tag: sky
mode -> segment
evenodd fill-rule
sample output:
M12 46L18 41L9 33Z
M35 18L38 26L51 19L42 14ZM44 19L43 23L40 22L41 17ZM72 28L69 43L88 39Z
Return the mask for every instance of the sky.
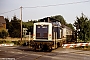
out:
M66 21L68 23L72 23L73 24L75 22L76 18L76 16L80 17L82 12L83 13L90 19L90 1L89 0L0 0L0 16L4 16L6 19L8 17L10 21L11 19L15 14L16 16L16 17L20 19L20 9L19 9L21 6L24 7L29 7L42 6L53 5L60 4L64 4L66 5L51 6L45 7L31 8L23 8L22 11L22 19L23 21L34 20L43 19L41 18L48 17L58 15L64 16L63 17ZM89 1L89 2L80 3L76 4L65 4L67 3L80 2L81 1ZM3 13L8 11L10 11L12 12L5 13ZM16 9L18 10L12 11L10 10L13 10Z

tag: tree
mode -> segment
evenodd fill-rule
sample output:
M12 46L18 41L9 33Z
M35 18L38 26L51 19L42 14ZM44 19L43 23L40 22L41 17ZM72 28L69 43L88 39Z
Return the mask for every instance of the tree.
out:
M52 16L50 17L58 20L59 20L61 24L66 25L66 22L63 17L64 16L58 15L54 16Z
M6 29L9 29L9 19L7 18L5 18L6 24Z
M76 28L78 35L78 37L79 39L84 41L85 43L90 37L89 38L90 33L89 35L90 32L89 27L90 29L89 25L90 25L88 18L82 13L81 15L83 16L79 17L76 17L76 21L75 21L74 25ZM89 33L88 34L88 32L89 32Z
M51 18L53 18L57 20L63 25L65 25L73 30L74 30L74 28L72 24L70 22L69 24L67 23L66 22L64 18L62 17L64 16L58 15L54 16L51 16Z
M74 28L72 24L70 23L65 25L70 28L74 31Z
M6 38L8 35L8 31L7 33L6 29L2 29L1 31L0 29L0 38Z
M12 20L11 18L11 22L9 24L9 31L8 29L10 36L15 38L16 37L20 37L20 32L21 34L20 30L21 32L21 27L20 20L15 16L14 15Z
M90 42L90 20L88 21L87 22L87 27L86 27L87 29L86 32L87 30L86 35L87 40L89 40Z
M23 22L22 26L24 27L22 28L27 28L28 29L27 32L31 32L32 35L33 33L33 24L38 21L33 20L33 22L31 19L31 21L25 22Z

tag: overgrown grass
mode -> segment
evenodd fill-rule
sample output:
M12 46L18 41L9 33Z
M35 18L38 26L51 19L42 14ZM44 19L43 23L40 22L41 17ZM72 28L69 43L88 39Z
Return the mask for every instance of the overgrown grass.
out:
M28 46L28 41L22 40L21 42L20 40L16 41L10 41L4 40L0 40L0 44L10 43L14 43L14 45L25 46L26 46L26 42L27 44Z
M0 44L7 43L11 43L11 41L1 40L0 39Z

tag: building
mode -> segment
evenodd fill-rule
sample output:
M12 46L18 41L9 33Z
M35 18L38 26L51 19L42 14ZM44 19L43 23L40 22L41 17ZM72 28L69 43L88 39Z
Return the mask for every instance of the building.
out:
M6 30L6 22L3 16L0 16L0 29L1 29L5 28Z

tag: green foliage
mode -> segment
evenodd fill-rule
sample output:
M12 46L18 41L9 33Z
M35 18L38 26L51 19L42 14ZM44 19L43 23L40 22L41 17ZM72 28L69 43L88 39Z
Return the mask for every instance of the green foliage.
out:
M12 41L12 43L14 43L16 45L25 46L28 41L22 40L23 41L18 40L20 41Z
M77 17L75 22L74 25L76 28L78 35L79 39L84 41L85 42L89 40L90 38L90 21L82 12L82 16L81 17ZM79 30L79 31L78 32L78 30Z
M22 26L24 27L22 28L28 28L29 29L32 25L33 27L33 22L31 21L27 21L29 22L23 22Z
M8 36L8 32L7 31L2 29L0 32L0 38L4 38L3 39L7 37Z
M9 34L11 37L15 37L19 38L20 36L20 32L21 34L20 30L21 32L21 26L20 21L22 20L19 20L15 15L13 18L9 23L8 30Z
M20 45L20 41L10 41L16 45Z
M64 16L58 15L54 16L51 16L51 18L53 18L57 20L63 25L65 25L73 30L74 30L74 28L72 24L70 22L69 24L67 23L66 22L64 18L62 17Z
M54 16L52 16L50 17L58 20L62 23L60 24L66 25L66 22L63 17L64 16L58 15Z
M20 24L21 20L20 20L15 16L14 15L10 22L9 23L9 19L7 18L5 18L6 22L6 26L7 24L6 28L8 29L9 35L11 37L16 38L14 37L19 38L20 37L21 31L21 22ZM36 20L32 20L27 22L22 22L22 28L27 28L28 29L27 32L32 32L30 33L33 34L33 25L34 23L39 22L39 20L37 21ZM63 17L64 16L59 15L55 15L57 16L52 16L50 17L58 20L62 23L60 24L62 24L67 26L71 28L72 29L74 29L72 25L73 24L67 24ZM29 33L27 33L27 34L28 34Z
M0 44L5 43L7 42L4 40L0 40Z
M28 46L29 45L29 41L24 40L20 41L21 40L15 41L10 41L4 40L0 40L0 44L3 44L14 43L14 45L24 46Z
M2 40L0 40L0 44L8 43L12 43L12 41Z
M74 31L74 28L72 24L70 23L65 25L70 28Z
M24 27L22 28L27 28L29 33L30 31L32 35L33 33L33 24L38 21L33 20L33 22L31 19L31 21L25 22L23 22L22 26Z
M6 29L9 29L9 19L7 18L5 18L6 24Z

